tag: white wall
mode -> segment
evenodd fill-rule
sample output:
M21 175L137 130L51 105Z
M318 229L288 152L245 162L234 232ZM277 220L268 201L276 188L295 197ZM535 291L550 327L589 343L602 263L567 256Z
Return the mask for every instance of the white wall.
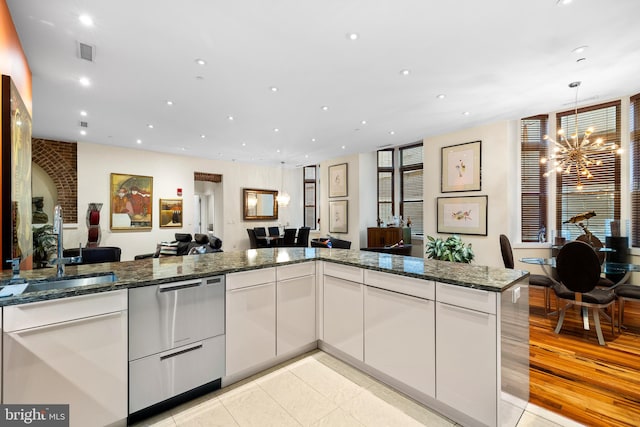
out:
M488 195L487 236L469 235L461 235L464 242L471 243L475 254L474 264L503 267L499 246L499 234L509 235L512 228L512 221L518 221L513 216L514 196L509 187L517 184L514 164L513 151L518 143L517 121L503 121L424 139L424 219L425 235L437 236L437 197L448 197ZM448 193L440 193L441 152L442 147L477 141L482 141L481 152L481 191ZM449 235L441 234L441 238Z
M194 191L194 171L222 174L222 200L216 200L216 219L221 218L222 224L216 224L216 234L223 240L223 249L229 250L250 248L246 228L283 224L288 224L293 227L301 227L303 220L302 201L302 169L284 169L285 186L293 201L288 207L279 209L279 219L275 221L243 221L242 216L242 188L279 189L282 181L282 169L277 168L175 155L80 142L78 146L78 213L79 223L73 228L65 228L64 247L77 247L79 243L86 244L87 228L84 219L88 203L93 202L104 203L101 218L102 239L101 246L117 246L122 248L122 260L131 260L137 254L153 252L158 242L173 239L176 232L192 233L193 227ZM153 225L150 231L110 231L109 212L110 195L109 185L110 173L144 175L153 177ZM176 198L176 188L183 188L183 225L182 229L158 227L159 198Z

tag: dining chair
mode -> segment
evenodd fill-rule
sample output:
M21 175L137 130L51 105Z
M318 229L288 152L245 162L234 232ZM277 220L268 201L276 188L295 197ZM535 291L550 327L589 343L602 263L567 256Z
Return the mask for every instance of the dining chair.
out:
M296 246L307 247L308 245L309 236L310 232L310 227L302 227L300 228L299 228L296 240Z
M594 322L599 344L605 345L600 323L600 313L610 321L612 334L614 334L614 326L612 320L603 310L615 304L615 292L611 289L603 289L597 288L601 272L600 261L597 254L590 245L581 241L571 241L561 248L556 258L556 268L559 280L554 284L553 289L558 299L559 308L562 300L567 303L559 309L558 323L555 329L556 335L561 331L567 309L574 305L582 307L583 311L592 310Z
M618 332L621 332L622 324L624 320L624 307L625 301L630 300L640 300L640 286L632 284L623 284L616 287L614 291L618 302Z
M280 230L278 226L271 226L269 227L268 228L268 232L269 236L274 237L278 237L280 234Z
M551 308L551 290L554 284L554 281L546 275L536 274L530 274L529 279L529 285L544 288L544 307L545 315L549 315ZM514 269L514 260L513 253L510 241L506 235L501 234L499 238L502 256L505 268Z
M295 228L293 229L286 229L284 230L284 234L282 246L295 246L296 240L296 234L297 230Z
M257 239L256 237L255 230L250 228L247 228L247 232L249 237L250 243L250 248L253 249L257 249L258 247Z
M256 227L254 228L256 236L257 237L266 237L267 235L265 227Z

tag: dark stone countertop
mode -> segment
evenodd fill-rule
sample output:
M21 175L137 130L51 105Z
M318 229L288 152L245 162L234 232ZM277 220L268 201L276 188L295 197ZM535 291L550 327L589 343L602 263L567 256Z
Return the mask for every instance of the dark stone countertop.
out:
M314 260L321 260L406 276L495 292L501 292L530 274L525 271L456 263L382 253L353 250L317 248L268 248L254 250L223 252L197 255L143 259L134 261L80 265L66 265L65 276L92 275L107 272L115 272L118 281L110 283L26 293L15 296L0 298L0 306L12 305L129 288L197 278ZM40 280L55 277L55 267L22 271L20 276L27 280ZM1 285L6 285L11 276L11 271L3 271L0 275Z

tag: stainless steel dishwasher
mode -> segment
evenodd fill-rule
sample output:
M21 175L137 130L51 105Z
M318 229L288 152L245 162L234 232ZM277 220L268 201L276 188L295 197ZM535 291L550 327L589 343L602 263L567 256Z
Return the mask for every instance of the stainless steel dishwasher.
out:
M225 364L225 276L217 276L129 289L129 414L136 418L142 418L188 399L190 394L199 391L205 392L220 387L220 379L224 376Z

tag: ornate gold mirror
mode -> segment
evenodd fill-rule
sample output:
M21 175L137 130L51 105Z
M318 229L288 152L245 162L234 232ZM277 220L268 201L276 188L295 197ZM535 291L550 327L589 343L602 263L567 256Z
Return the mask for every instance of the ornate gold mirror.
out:
M273 190L243 189L244 220L273 220L278 219L278 205L276 199L279 191Z

